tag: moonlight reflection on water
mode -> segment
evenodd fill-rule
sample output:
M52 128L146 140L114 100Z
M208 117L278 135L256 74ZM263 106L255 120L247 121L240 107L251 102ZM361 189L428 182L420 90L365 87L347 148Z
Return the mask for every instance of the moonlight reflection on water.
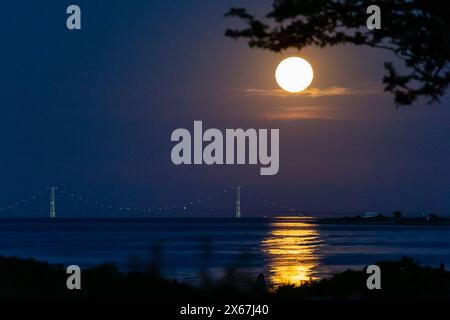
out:
M266 256L268 261L267 268L269 280L273 285L288 284L298 285L305 281L318 279L317 272L321 255L320 250L323 244L318 228L315 224L301 221L305 218L298 218L298 221L293 221L292 217L289 220L280 219L271 223L271 230L268 235L262 242L262 249Z

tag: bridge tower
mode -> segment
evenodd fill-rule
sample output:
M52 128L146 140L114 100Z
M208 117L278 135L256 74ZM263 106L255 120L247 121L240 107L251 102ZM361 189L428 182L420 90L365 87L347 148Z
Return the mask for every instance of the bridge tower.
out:
M54 218L56 217L55 200L55 187L51 187L50 190L50 218Z
M236 205L235 218L241 218L241 214L240 201L240 191L241 187L237 187L236 190Z

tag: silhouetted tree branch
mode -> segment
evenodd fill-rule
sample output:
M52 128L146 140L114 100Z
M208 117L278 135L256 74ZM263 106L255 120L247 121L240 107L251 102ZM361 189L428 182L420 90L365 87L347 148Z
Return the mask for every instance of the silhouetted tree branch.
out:
M288 48L296 48L300 50L307 46L317 46L322 48L342 44L363 45L390 51L405 63L405 74L400 74L391 62L386 62L384 66L387 72L383 79L385 90L394 94L396 105L410 105L421 96L429 98L429 102L439 102L439 98L445 94L450 80L450 11L446 5L436 1L415 0L274 0L273 8L264 21L257 19L242 8L233 8L225 15L239 18L245 22L246 27L242 29L227 29L226 36L236 39L247 38L249 46L279 52ZM368 15L365 10L374 3L381 7L382 24L380 30L369 30L366 26Z

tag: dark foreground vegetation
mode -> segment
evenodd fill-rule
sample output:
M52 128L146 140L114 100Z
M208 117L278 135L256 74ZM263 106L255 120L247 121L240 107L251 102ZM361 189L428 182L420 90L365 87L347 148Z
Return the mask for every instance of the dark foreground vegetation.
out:
M367 275L365 271L348 271L337 274L328 279L304 283L300 286L285 285L268 291L262 274L255 280L246 282L236 277L228 277L221 282L213 284L205 280L204 285L200 287L194 287L160 277L156 271L150 268L144 272L121 273L114 266L104 265L82 270L82 290L68 290L66 286L67 275L65 267L32 260L6 257L0 257L0 299L88 299L109 298L132 299L211 301L225 299L243 300L256 299L275 301L307 299L311 300L338 299L450 299L450 272L445 271L443 265L439 268L424 267L412 259L404 258L399 261L379 263L382 273L381 281L382 289L369 291L366 286Z

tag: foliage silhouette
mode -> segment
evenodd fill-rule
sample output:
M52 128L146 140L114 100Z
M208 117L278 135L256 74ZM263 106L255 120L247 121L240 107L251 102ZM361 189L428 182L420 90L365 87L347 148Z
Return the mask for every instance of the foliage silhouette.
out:
M264 277L261 273L250 287L243 288L238 278L233 282L224 283L210 287L195 287L165 279L158 274L131 271L127 273L120 272L114 265L101 265L87 269L83 268L82 275L82 289L70 291L66 287L67 275L63 266L50 264L30 259L26 260L12 257L0 257L0 300L11 299L18 300L31 299L35 300L88 299L142 299L156 301L222 301L228 299L247 301L264 301L312 299L450 299L450 274L442 264L440 268L424 267L410 258L403 258L398 261L377 262L382 271L382 290L368 290L366 286L367 275L365 270L355 271L349 270L319 281L311 281L303 283L299 286L289 285L280 285L272 291L266 290Z
M402 217L402 212L401 212L397 210L398 211L394 211L393 213L393 217L396 219L401 219Z
M363 45L390 51L404 63L406 73L401 75L392 62L384 62L387 73L383 78L384 90L394 94L396 105L410 105L420 97L429 98L429 103L436 102L445 94L450 80L450 7L434 1L420 0L341 0L337 1L325 0L274 0L273 8L264 21L254 17L243 8L233 8L225 15L239 18L247 24L244 29L227 29L226 36L236 39L243 38L248 40L249 46L278 52L290 48L302 49L307 46L314 45L322 48L342 44ZM366 12L367 8L374 3L381 8L381 29L369 30L365 25L369 16Z

